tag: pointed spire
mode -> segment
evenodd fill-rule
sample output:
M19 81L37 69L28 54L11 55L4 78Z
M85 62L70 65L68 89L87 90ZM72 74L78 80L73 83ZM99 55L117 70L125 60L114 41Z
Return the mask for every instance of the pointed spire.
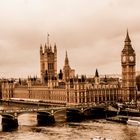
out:
M40 49L42 49L42 44L40 44Z
M42 44L40 44L40 50L42 53Z
M45 44L45 48L47 48L46 43Z
M52 47L50 43L50 52L52 52Z
M131 42L128 31L128 28L127 30L127 34L126 35L125 42Z
M45 52L47 52L47 47L45 42L44 51Z
M105 74L104 80L105 84L107 82L107 78Z
M49 48L49 36L51 35L47 34L47 45Z
M54 45L54 52L56 52L57 51L56 42Z
M95 73L95 77L99 77L98 70L96 69Z
M67 51L66 51L65 64L65 65L69 65L68 54L67 56Z
M41 45L40 43L40 55L44 54L43 53L42 43Z
M67 51L66 52L66 58L68 58Z
M132 48L131 41L129 35L128 30L127 28L127 32L126 37L124 43L124 47L122 51L123 52L134 52L134 49Z

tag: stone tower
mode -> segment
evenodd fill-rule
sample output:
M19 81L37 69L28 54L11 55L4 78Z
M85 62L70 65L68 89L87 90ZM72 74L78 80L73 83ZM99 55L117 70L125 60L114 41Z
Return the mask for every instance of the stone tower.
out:
M67 53L67 52L66 50L65 63L64 61L63 74L63 80L66 81L70 79L71 69L69 65L69 61Z
M42 83L47 82L49 80L55 80L57 76L57 49L56 45L54 45L54 49L52 51L52 48L48 40L47 46L45 43L44 49L41 44L40 49L40 67L41 77Z
M122 91L123 99L121 100L129 102L133 100L136 100L136 90L135 73L136 57L134 49L132 48L131 41L129 37L128 30L127 33L124 43L124 47L121 53L121 57L122 73Z

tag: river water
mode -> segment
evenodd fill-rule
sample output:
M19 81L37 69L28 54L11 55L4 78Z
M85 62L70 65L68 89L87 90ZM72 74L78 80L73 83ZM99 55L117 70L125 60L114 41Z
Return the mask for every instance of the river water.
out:
M2 132L2 128L0 124L0 139L1 140L59 140L90 140L95 136L99 135L103 137L109 138L113 140L140 140L140 127L138 126L126 125L117 123L109 122L105 120L100 120L96 121L92 120L84 121L80 123L67 123L63 121L58 119L55 125L51 126L40 127L36 126L37 123L35 114L23 114L18 117L19 126L17 130L10 132ZM1 124L1 115L0 117L0 122ZM2 108L4 107L0 107L0 109Z

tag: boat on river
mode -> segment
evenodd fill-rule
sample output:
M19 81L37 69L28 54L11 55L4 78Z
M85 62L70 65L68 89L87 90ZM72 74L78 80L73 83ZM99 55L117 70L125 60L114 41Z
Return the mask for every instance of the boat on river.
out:
M140 117L132 117L128 119L127 124L140 126Z
M111 117L106 118L107 121L111 121L114 122L127 124L128 118L129 117L125 116L117 115L119 116Z
M111 140L113 139L109 139L104 137L98 136L93 137L95 138L91 138L91 140Z

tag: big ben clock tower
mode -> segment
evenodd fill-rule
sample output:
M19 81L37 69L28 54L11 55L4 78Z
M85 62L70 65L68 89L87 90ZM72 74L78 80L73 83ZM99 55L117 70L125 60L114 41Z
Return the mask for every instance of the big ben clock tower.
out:
M136 99L136 90L135 73L136 57L134 49L132 48L131 41L129 37L128 30L127 33L124 43L125 41L124 47L121 54L121 58L122 72L122 100L125 101L129 102L133 100L135 101Z

